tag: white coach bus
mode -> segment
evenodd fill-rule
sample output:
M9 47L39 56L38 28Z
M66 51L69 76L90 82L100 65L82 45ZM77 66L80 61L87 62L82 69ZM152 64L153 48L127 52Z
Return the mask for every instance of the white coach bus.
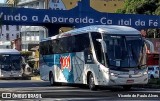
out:
M42 80L49 80L51 85L53 85L57 82L62 82L76 84L87 84L91 90L95 90L99 85L106 86L118 85L123 86L124 89L130 89L132 85L141 84L146 84L148 81L148 76L146 64L146 52L145 43L139 31L133 28L124 26L106 25L94 25L72 30L43 40L40 43L40 74Z
M17 78L22 77L21 62L21 55L19 51L15 49L0 49L0 78L5 78L3 79L10 78Z

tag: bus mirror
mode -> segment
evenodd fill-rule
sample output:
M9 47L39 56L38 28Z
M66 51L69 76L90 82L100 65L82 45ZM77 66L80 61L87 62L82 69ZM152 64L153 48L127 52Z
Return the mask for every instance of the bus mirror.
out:
M104 40L100 39L96 39L97 41L101 43L102 49L105 54L107 51L106 44Z

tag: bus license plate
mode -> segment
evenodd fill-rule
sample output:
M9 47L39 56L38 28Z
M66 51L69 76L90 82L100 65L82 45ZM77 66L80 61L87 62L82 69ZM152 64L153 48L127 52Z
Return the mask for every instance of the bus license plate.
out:
M134 83L134 80L127 80L126 83Z

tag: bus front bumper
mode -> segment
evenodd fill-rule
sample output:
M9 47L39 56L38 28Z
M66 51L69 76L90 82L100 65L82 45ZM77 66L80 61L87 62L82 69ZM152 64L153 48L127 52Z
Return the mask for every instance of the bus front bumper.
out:
M144 74L146 75L136 76L137 75L132 75L118 76L110 76L109 85L130 85L143 84L147 84L148 82L148 74Z

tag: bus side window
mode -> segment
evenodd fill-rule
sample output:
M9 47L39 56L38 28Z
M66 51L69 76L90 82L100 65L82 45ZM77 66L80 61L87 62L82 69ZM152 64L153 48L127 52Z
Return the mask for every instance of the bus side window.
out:
M52 41L50 39L48 42L48 54L53 54L52 49Z
M43 46L44 48L43 43L45 42L41 42L40 45L40 54L43 55L44 55L44 49Z
M55 49L56 45L56 40L52 40L52 52L55 53L56 53Z
M51 50L54 50L53 53L56 53L54 54L59 53L60 53L59 48L59 41L60 40L56 39L52 41L52 47L53 49Z
M84 45L84 52L87 52L88 54L92 54L91 46L90 45L88 46L89 45Z
M71 36L70 38L69 36L67 42L68 40L68 45L67 43L68 47L68 52L75 52L75 40L74 36Z
M98 59L100 63L103 63L103 55L101 43L97 41L96 43L95 41L95 51L97 55L97 59Z
M47 55L48 53L48 45L46 40L44 43L44 55Z
M90 35L92 35L92 38L95 51L97 59L100 63L104 64L104 55L103 55L101 43L96 40L97 39L102 39L101 34L96 32L94 32Z

